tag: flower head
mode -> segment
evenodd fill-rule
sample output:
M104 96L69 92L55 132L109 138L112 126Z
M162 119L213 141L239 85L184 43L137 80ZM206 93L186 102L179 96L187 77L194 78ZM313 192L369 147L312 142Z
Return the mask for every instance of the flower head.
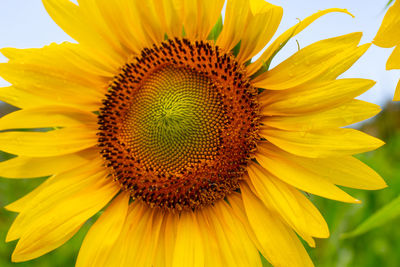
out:
M104 208L103 212L85 237L77 261L78 266L261 266L260 253L275 266L312 266L311 261L297 235L314 247L314 238L328 238L329 232L325 220L303 192L345 202L359 202L335 185L364 189L385 188L385 182L371 169L351 156L382 146L381 141L356 130L341 127L369 118L380 111L376 105L353 99L374 85L373 81L362 79L336 79L368 49L369 45L359 45L361 33L354 33L321 41L304 48L271 70L269 65L273 57L288 40L321 16L331 12L348 12L340 9L323 10L302 21L276 39L256 61L250 61L272 38L282 18L282 9L261 0L228 0L223 24L221 18L222 0L208 1L201 0L125 1L80 0L78 5L66 0L43 0L45 7L56 23L79 43L54 44L40 49L1 49L10 62L0 65L0 75L13 85L2 89L1 99L22 109L1 118L0 149L18 156L0 164L0 174L5 177L18 178L50 176L45 182L26 196L6 207L19 214L7 234L7 241L19 239L11 260L19 262L33 259L55 249L72 237L87 220ZM18 131L39 128L43 131Z

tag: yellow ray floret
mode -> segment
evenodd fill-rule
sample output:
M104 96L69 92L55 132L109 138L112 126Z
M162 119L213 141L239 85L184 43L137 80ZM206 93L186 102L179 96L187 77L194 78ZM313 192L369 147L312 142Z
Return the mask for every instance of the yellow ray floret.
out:
M352 100L339 106L332 105L332 108L325 110L318 110L314 109L313 111L302 114L292 114L294 115L280 113L280 116L268 116L267 111L266 114L262 119L263 124L272 127L284 130L293 131L307 131L341 127L361 121L362 121L375 115L381 111L381 108L377 105L359 100ZM269 109L263 109L266 111Z
M262 249L263 255L266 255L272 264L279 266L279 263L285 259L287 266L313 266L310 258L293 231L286 225L279 220L274 219L274 213L267 209L262 203L254 194L249 187L244 184L241 187L243 199L244 209L249 221L249 223L255 232ZM274 246L270 246L271 242L275 244Z
M400 68L400 50L399 46L400 44L400 1L396 0L394 4L389 8L385 16L378 32L374 40L374 44L379 45L377 46L388 48L396 46L392 53L387 62L386 68L387 70ZM400 94L399 90L400 86L400 82L399 80L395 93L393 100L396 101L400 101Z
M299 22L299 23L286 31L275 40L255 62L249 65L248 70L250 75L254 74L264 64L280 49L281 45L288 41L288 40L296 35L301 32L311 24L319 18L327 14L334 12L339 12L346 13L352 16L354 16L345 9L331 8L332 9L327 9L316 13Z
M258 164L252 164L249 168L249 177L260 199L268 206L272 208L283 217L288 224L301 233L305 233L312 237L325 238L329 236L329 231L325 222L322 216L319 212L305 196L294 188L283 182L269 173Z
M129 194L121 194L115 199L114 199L101 216L91 228L85 238L80 249L77 261L76 266L87 266L91 264L98 266L103 266L108 258L113 256L110 252L114 243L121 232L127 216L129 204Z

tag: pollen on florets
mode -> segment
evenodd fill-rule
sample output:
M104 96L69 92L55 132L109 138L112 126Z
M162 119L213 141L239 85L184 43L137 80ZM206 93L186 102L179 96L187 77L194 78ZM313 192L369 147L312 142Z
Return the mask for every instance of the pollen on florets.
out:
M98 141L102 155L115 180L136 199L142 200L151 206L175 210L192 209L211 204L238 188L238 184L243 175L248 160L257 140L258 106L255 100L256 91L250 84L243 67L229 54L221 52L219 48L210 43L201 41L192 42L186 39L173 39L143 50L141 55L133 58L124 66L112 82L104 100L98 119L99 126Z

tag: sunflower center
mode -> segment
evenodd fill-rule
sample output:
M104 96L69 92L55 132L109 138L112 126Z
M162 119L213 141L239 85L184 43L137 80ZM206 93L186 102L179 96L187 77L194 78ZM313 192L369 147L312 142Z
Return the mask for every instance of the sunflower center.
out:
M255 92L245 75L243 66L239 65L232 55L221 53L217 47L205 42L191 42L185 39L175 39L142 51L141 57L135 57L127 63L113 81L100 109L99 122L99 145L102 149L101 153L115 181L134 198L145 202L151 206L176 210L192 209L211 204L238 188L238 183L243 174L250 154L255 147L257 136L257 105L255 101Z
M224 111L221 105L221 98L218 93L213 87L210 78L189 69L166 66L148 76L133 100L122 126L122 130L124 142L135 152L145 165L156 169L174 172L181 171L187 166L205 160L213 158L220 142L218 138L224 122Z

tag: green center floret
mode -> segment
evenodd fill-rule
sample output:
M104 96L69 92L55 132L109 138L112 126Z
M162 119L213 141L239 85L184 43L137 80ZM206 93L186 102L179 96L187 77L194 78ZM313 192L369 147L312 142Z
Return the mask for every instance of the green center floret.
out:
M152 74L143 85L135 98L130 110L125 119L124 127L125 139L135 152L144 158L149 166L176 169L188 163L195 163L201 160L209 159L218 146L218 126L222 123L223 111L220 98L207 77L191 70L180 68L166 67Z

